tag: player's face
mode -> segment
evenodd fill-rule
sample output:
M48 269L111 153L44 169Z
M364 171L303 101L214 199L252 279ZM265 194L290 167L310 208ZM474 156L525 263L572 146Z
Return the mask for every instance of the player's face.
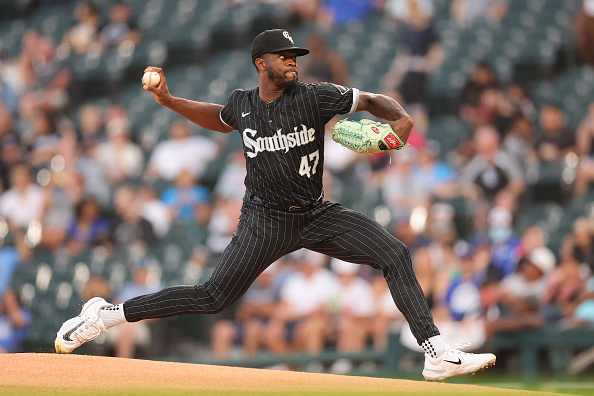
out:
M292 51L284 51L284 52L268 54L267 60L267 70L268 78L275 84L284 88L292 88L296 86L298 79L298 69L296 61L296 54Z

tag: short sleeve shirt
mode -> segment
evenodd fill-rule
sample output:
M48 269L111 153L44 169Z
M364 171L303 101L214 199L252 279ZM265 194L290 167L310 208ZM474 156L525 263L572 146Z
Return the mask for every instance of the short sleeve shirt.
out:
M358 103L359 93L358 89L345 87L331 83L321 83L309 84L299 82L295 88L285 91L280 97L269 103L264 102L259 95L259 88L248 90L234 90L220 114L221 120L239 132L243 141L243 147L246 160L247 175L245 179L246 195L256 195L269 202L280 205L293 205L304 206L318 199L322 194L322 172L324 160L324 128L326 123L336 115L344 114L355 111Z

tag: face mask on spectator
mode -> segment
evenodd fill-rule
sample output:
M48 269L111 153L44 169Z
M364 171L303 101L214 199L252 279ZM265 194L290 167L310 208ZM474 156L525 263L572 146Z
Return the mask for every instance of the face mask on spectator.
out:
M512 229L511 228L501 227L497 227L499 228L494 228L489 230L489 235L493 242L496 243L501 243L506 241L510 237L512 233Z

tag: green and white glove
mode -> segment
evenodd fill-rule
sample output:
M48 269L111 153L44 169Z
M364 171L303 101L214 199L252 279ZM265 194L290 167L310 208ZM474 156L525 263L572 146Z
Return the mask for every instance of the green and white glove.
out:
M372 154L390 150L399 150L406 146L393 130L390 125L377 122L367 119L362 119L358 121L342 119L333 126L332 139L338 143L356 152Z

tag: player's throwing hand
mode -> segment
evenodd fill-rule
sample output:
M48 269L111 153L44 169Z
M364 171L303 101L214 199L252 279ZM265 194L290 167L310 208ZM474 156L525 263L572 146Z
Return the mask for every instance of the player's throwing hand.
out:
M161 68L149 66L144 70L144 73L149 72L156 72L160 75L160 79L159 83L155 86L151 86L144 83L143 79L141 77L141 81L143 84L143 89L150 91L153 95L154 99L161 105L165 105L167 101L171 98L166 81L165 77Z

